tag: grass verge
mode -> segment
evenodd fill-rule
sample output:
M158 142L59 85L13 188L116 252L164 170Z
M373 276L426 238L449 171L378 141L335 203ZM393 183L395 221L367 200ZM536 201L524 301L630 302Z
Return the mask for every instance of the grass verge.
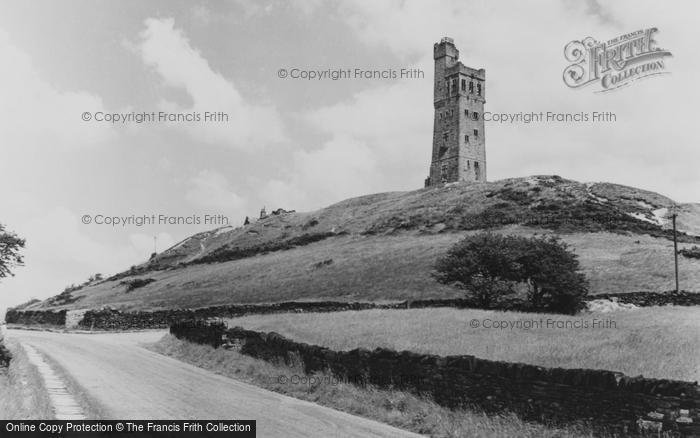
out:
M43 381L36 368L30 364L24 351L16 342L5 340L5 344L11 352L13 357L7 369L0 368L0 419L11 420L53 419L53 412L51 408L47 392L44 386Z
M437 405L429 400L400 391L390 390L380 390L373 387L361 387L335 380L324 374L305 375L300 366L291 366L270 363L223 349L217 349L180 340L167 334L159 341L149 346L151 350L228 377L243 381L266 389L349 413L378 421L406 430L438 438L476 437L571 438L594 437L583 425L561 428L526 422L512 414L492 415L470 410L451 410Z

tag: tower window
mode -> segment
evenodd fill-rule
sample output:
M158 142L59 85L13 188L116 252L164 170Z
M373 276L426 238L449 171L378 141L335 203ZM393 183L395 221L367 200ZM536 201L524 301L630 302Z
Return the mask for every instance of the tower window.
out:
M477 112L473 112L472 115L473 120L478 120L479 116L479 113Z
M469 93L473 93L474 91L474 85L473 81L470 81L469 84Z
M467 116L469 115L469 113L468 109L465 109L464 111L464 115Z
M466 81L467 80L463 79L461 81L461 89L462 91L466 91Z
M474 166L475 176L477 180L480 180L481 176L480 167L479 168L479 163L475 161Z
M452 80L452 91L453 93L457 91L457 80L458 79L454 78Z
M478 83L477 86L477 94L480 95L482 94L482 87L480 83Z
M473 132L474 136L477 137L478 137L479 133L478 134L478 129L474 129Z
M469 143L469 135L465 135L464 138L465 143Z
M470 162L471 161L467 160L467 170L470 170Z

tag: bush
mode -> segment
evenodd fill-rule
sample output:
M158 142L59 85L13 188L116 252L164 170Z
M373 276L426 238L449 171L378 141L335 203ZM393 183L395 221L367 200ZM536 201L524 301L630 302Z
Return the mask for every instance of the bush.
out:
M468 298L473 299L479 307L490 308L507 301L503 298L514 295L520 286L526 290L527 305L531 310L570 314L576 313L585 307L585 299L589 290L586 278L580 271L580 266L576 254L570 251L565 243L554 237L532 237L504 236L486 232L467 237L453 246L444 257L438 259L433 275L440 283L453 285L466 291Z
M12 358L11 354L8 349L4 346L3 341L3 339L0 335L0 368L5 368L9 367Z
M126 293L130 292L134 290L145 286L151 283L157 281L152 278L137 278L135 279L123 281L119 283L126 286Z
M681 249L678 253L683 256L689 258L693 258L700 259L700 247L698 246L694 246L690 248Z

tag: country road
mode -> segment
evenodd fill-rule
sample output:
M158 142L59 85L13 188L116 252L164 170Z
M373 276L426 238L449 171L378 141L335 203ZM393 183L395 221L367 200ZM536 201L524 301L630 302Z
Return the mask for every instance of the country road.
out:
M236 380L230 379L145 349L139 344L157 341L165 331L104 334L72 334L19 330L8 330L7 335L51 358L78 382L88 395L100 403L106 419L257 419L257 437L416 437L420 436L373 421L268 391Z

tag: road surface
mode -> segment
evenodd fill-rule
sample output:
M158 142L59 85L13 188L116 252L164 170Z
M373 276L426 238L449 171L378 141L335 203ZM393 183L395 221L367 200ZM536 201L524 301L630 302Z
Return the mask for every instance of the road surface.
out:
M378 437L416 437L420 436L387 425L268 391L233 379L227 378L145 349L139 344L157 341L166 332L156 331L132 333L86 334L70 334L36 331L8 330L8 336L32 347L51 358L78 382L89 396L100 403L105 419L207 419L257 419L257 437L339 437L367 438Z

